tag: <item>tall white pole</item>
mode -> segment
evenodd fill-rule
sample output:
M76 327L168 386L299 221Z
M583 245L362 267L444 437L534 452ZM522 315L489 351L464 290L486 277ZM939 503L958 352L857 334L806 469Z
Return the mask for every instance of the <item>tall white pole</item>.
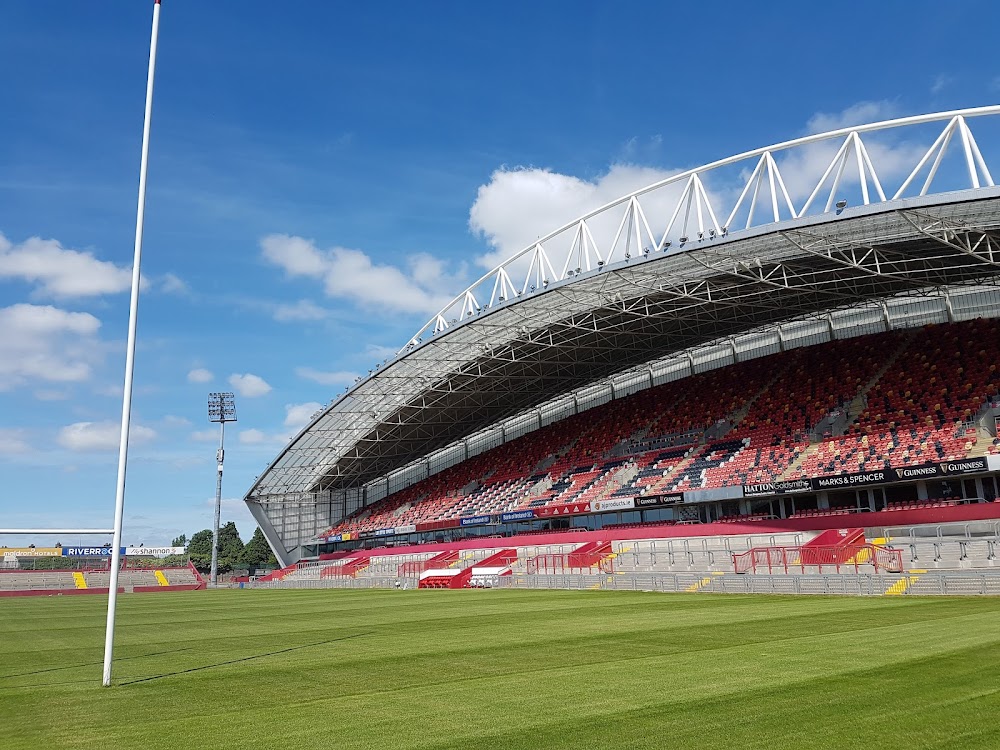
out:
M154 0L141 156L129 319L117 481L114 530L103 671L103 686L110 686L111 682L116 608L120 559L128 444L132 395L138 300L140 283L140 265L142 244L150 127L160 7L160 0Z
M217 585L219 541L219 532L221 513L221 497L224 456L224 441L225 419L220 422L220 446L217 453L217 482L213 531L213 542L210 573L210 582L213 586Z

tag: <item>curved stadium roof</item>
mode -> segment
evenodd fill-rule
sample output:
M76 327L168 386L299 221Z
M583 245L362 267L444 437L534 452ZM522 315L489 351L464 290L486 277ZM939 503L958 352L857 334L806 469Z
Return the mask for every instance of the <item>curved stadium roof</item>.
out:
M959 287L1000 287L1000 195L968 120L1000 113L997 106L893 120L820 134L753 151L690 170L626 196L546 236L478 280L424 326L396 356L334 400L286 446L248 492L247 500L359 487L397 471L472 434L599 380L670 356L692 357L698 347L732 338L793 321L866 306L889 314L884 301L901 296L942 298L948 310ZM913 162L889 175L877 170L886 143L905 144ZM906 130L926 139L916 148L899 133ZM887 196L885 181L893 176L900 187ZM993 118L974 121L978 129L1000 124Z

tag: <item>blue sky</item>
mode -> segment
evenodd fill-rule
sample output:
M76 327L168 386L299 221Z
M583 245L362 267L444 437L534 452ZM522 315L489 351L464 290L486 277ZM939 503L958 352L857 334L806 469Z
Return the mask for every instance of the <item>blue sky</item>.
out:
M432 313L496 260L563 221L675 170L840 123L1000 102L1000 61L974 33L1000 24L1000 7L991 2L822 4L668 3L341 4L164 0L151 150L125 542L158 544L211 525L216 431L207 422L205 399L210 390L236 390L239 422L228 431L223 520L236 520L246 538L254 526L238 499L314 409L406 341ZM0 5L0 489L0 526L111 526L116 450L151 2L58 3L53 0L11 0Z

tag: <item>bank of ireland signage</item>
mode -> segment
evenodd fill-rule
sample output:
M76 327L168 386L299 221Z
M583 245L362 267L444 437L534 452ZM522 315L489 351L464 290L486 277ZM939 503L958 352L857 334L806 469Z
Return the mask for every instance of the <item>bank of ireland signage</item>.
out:
M465 517L461 518L461 526L485 525L490 523L493 518L489 515L478 515L480 516Z
M515 521L530 520L535 518L535 514L533 510L523 510L511 512L501 514L501 522L505 523Z

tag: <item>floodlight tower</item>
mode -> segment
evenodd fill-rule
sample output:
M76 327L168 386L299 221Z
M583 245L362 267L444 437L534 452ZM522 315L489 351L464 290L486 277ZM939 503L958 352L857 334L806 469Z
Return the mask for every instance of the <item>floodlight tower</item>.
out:
M221 498L224 456L224 445L225 423L237 421L234 397L234 393L209 393L208 412L210 421L220 423L220 444L217 454L217 480L213 535L210 581L212 585L217 585L218 550L219 546L219 530L221 510Z

